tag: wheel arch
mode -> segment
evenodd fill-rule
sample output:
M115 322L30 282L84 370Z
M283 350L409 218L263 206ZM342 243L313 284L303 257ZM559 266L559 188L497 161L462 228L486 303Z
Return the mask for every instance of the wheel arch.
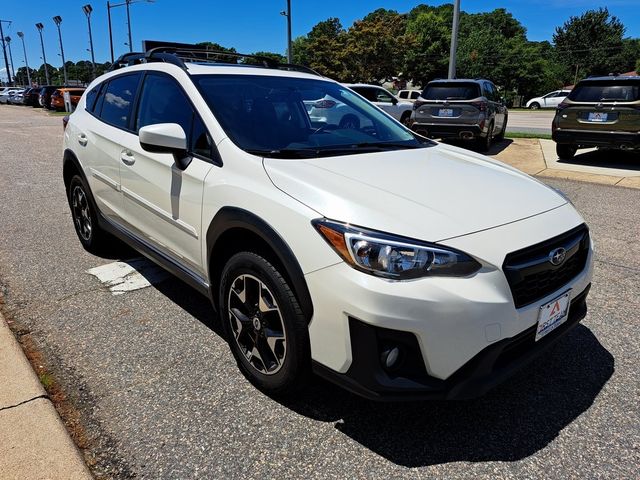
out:
M65 149L63 156L63 178L66 189L75 173L79 174L88 185L87 179L80 163L73 151L69 149Z
M214 217L208 228L206 237L207 255L207 262L210 287L210 297L215 307L219 310L218 295L221 273L228 259L235 253L245 250L253 251L266 256L268 260L275 262L294 292L307 321L310 322L313 315L313 305L303 272L292 250L282 237L264 220L251 212L237 207L223 207Z

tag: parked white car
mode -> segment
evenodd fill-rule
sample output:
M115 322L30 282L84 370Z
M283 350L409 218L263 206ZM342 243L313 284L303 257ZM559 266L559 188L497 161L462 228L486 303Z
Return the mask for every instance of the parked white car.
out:
M521 172L487 157L418 136L350 89L324 77L286 67L191 63L165 50L160 58L149 52L141 64L131 55L115 63L119 68L94 80L64 124L63 176L75 231L84 248L93 252L110 247L114 234L212 300L239 368L249 380L270 394L292 393L313 371L359 394L373 399L468 398L482 394L549 347L585 316L594 255L588 229L575 207L560 193ZM340 102L366 121L367 127L312 124L309 114L315 98Z
M19 91L19 89L11 88L7 89L6 89L1 93L0 94L0 104L11 104L10 99L13 95Z
M543 108L556 108L566 97L570 92L570 90L557 90L540 97L536 97L531 99L526 103L526 107L533 110Z

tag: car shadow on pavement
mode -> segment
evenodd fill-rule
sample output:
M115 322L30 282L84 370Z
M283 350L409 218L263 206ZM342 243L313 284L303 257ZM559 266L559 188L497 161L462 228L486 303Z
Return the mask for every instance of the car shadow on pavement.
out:
M362 399L325 382L318 380L301 396L294 401L279 402L300 414L320 421L335 422L336 429L377 454L396 464L412 468L459 461L477 462L486 461L512 461L525 458L544 448L566 427L589 408L614 371L614 359L586 326L579 325L544 356L486 395L474 401L453 402L378 403Z
M598 149L580 153L580 149L572 159L559 159L558 164L566 164L618 169L633 170L640 171L640 151L626 151L610 149Z
M378 403L361 398L317 377L312 378L309 386L293 398L270 397L275 401L301 415L316 421L331 422L341 433L395 464L412 468L454 462L513 461L525 458L541 450L558 436L563 429L588 410L614 371L614 359L587 327L580 323L553 347L531 364L481 398L470 401L431 401L400 403ZM209 300L176 278L153 285L169 299L192 315L219 336L225 338L218 316L213 312Z

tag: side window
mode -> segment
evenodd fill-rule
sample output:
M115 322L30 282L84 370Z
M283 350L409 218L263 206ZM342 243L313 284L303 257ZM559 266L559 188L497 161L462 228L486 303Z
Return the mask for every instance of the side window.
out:
M99 84L96 86L87 93L85 103L85 109L90 112L93 112L97 97L102 84Z
M213 158L213 154L212 150L213 142L200 117L194 114L194 120L190 139L191 153L208 158Z
M140 74L133 74L114 78L110 80L104 92L102 103L102 108L99 115L102 120L110 124L119 128L128 129L132 110L133 103L140 78Z
M380 89L375 89L375 94L376 96L375 101L379 102L388 103L392 103L393 101L392 97L386 90Z
M148 74L145 78L140 99L135 126L136 133L143 126L162 123L178 123L189 137L191 129L193 110L191 105L182 91L172 78L162 75Z
M364 87L356 87L352 89L366 99L371 102L375 102L377 101L376 94L375 90L370 88Z
M418 91L412 91L411 94L411 99L418 99L420 95L420 92Z
M397 95L402 99L407 99L409 94L409 92L407 91L402 91Z

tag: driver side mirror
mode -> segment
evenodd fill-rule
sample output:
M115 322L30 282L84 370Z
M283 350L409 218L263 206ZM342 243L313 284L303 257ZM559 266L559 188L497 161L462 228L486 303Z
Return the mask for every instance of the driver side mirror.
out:
M161 123L142 127L139 131L139 141L142 148L146 151L154 153L166 153L174 155L176 166L182 170L186 169L191 162L191 158L187 155L187 140L186 135L182 127L175 123Z

